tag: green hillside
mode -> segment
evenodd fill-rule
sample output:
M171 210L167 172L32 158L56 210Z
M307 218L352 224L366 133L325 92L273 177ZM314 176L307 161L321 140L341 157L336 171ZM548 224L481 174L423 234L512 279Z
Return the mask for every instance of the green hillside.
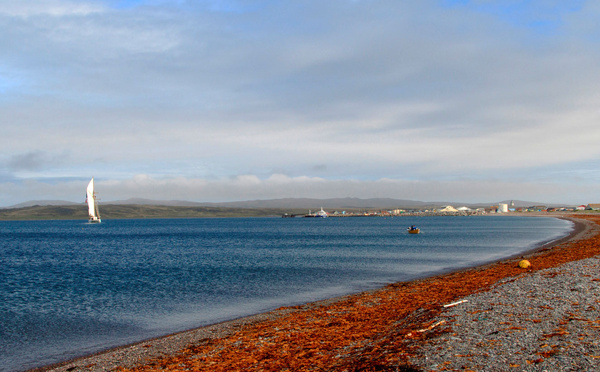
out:
M157 206L151 205L101 205L100 210L101 218L105 220L112 219L155 218L191 218L214 217L255 217L280 216L285 213L306 213L306 210L286 210L274 208L250 208L198 207ZM87 207L83 205L76 205L72 206L33 206L29 207L0 209L0 220L56 220L75 219L87 220Z

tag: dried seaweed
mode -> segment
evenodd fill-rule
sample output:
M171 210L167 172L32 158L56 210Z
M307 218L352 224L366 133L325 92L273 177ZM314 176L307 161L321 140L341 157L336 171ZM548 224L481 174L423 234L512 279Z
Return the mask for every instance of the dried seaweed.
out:
M358 294L330 304L319 306L297 307L291 312L276 319L248 325L229 336L190 346L180 352L132 369L119 368L122 371L220 371L418 371L409 364L409 357L417 352L420 343L448 330L433 324L432 320L439 314L443 306L478 291L487 290L500 280L522 274L525 270L518 267L519 258L481 267L417 281L390 285L377 291ZM595 235L586 239L568 243L530 255L528 259L532 264L526 272L555 267L567 262L600 255L600 236ZM553 333L545 335L546 339L561 336L561 329ZM583 218L599 223L600 217L587 216ZM545 357L554 353L551 349L540 354ZM540 360L526 361L530 364L538 364ZM504 330L519 331L516 326Z

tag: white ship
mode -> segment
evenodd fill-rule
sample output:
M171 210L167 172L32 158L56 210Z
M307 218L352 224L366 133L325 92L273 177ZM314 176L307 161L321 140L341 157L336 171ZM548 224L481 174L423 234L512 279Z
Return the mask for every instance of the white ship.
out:
M322 207L321 206L321 210L316 213L315 217L325 218L329 217L328 216L327 212L324 211Z
M89 221L91 223L100 223L101 220L98 209L98 204L96 198L96 194L94 190L94 178L92 178L87 187L86 200L88 205Z

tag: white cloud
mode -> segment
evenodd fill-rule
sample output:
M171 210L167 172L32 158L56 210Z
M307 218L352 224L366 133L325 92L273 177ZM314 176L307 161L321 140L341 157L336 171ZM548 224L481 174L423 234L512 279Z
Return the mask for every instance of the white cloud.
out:
M590 22L578 27L577 20L591 20L600 12L587 3L582 10L543 7L544 18L552 19L552 30L534 27L528 18L507 23L506 15L494 13L495 6L481 8L475 3L442 8L438 2L348 1L222 5L218 10L208 4L154 1L118 8L95 2L52 1L0 2L0 124L2 128L0 172L16 182L89 175L114 182L132 192L122 180L144 172L151 179L143 181L169 194L182 189L182 196L194 196L191 185L199 182L207 197L235 198L284 193L293 190L325 194L329 184L340 192L369 194L368 183L388 178L408 184L414 180L448 183L474 179L493 193L496 181L522 183L529 178L546 181L569 168L584 175L600 157L598 70L598 27ZM378 195L389 189L377 184ZM218 180L219 188L207 187ZM458 193L462 188L446 187Z
M384 178L370 181L352 180L328 180L317 177L293 177L277 174L264 180L252 175L239 176L234 179L205 179L177 178L159 179L144 175L137 175L129 179L119 180L106 180L95 178L96 188L103 203L135 197L159 200L182 200L206 202L287 198L331 198L348 197L371 198L384 197L435 202L492 203L505 199L526 200L534 202L583 204L595 201L586 196L595 190L595 186L573 182L569 183L543 182L514 182L500 179L486 180L460 180L438 181L405 180ZM27 200L38 199L41 194L50 200L67 200L75 202L84 202L78 198L90 179L71 181L44 181L6 182L0 183L0 205L6 206ZM12 195L10 201L5 195Z
M79 16L83 16L101 12L105 9L97 4L83 1L49 0L26 0L22 1L2 0L0 3L0 15L25 18L37 16L47 16L58 17L74 15Z

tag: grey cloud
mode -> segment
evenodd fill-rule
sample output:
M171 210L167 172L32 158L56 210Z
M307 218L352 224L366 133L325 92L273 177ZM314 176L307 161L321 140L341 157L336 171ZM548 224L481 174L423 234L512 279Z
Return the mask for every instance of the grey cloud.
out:
M16 80L0 94L1 145L11 170L35 171L39 176L52 177L58 163L65 174L104 174L106 179L120 179L144 172L155 178L224 179L241 174L255 174L267 179L274 168L294 177L373 180L387 178L437 181L460 178L489 179L500 173L516 182L515 173L542 177L549 171L600 159L597 83L600 79L597 28L591 21L578 27L577 19L594 20L600 9L571 12L553 35L506 23L506 19L465 7L441 8L437 2L380 1L321 1L246 3L247 7L221 5L219 10L186 2L154 2L125 9L102 7L99 2L81 2L80 12L63 13L37 10L35 15L25 17L23 8L7 9L9 2L0 3L0 73ZM49 157L57 148L69 150L69 161ZM70 1L52 0L55 9L67 9ZM570 149L560 154L554 146ZM276 187L270 182L261 187Z
M26 173L37 174L47 172L54 172L59 168L69 163L69 159L68 152L56 153L50 153L38 150L34 150L29 152L13 155L6 160L6 169L12 173L14 177L22 172Z
M37 151L12 156L7 162L8 168L14 171L31 171L43 169L46 163L46 159L44 157L44 153Z

